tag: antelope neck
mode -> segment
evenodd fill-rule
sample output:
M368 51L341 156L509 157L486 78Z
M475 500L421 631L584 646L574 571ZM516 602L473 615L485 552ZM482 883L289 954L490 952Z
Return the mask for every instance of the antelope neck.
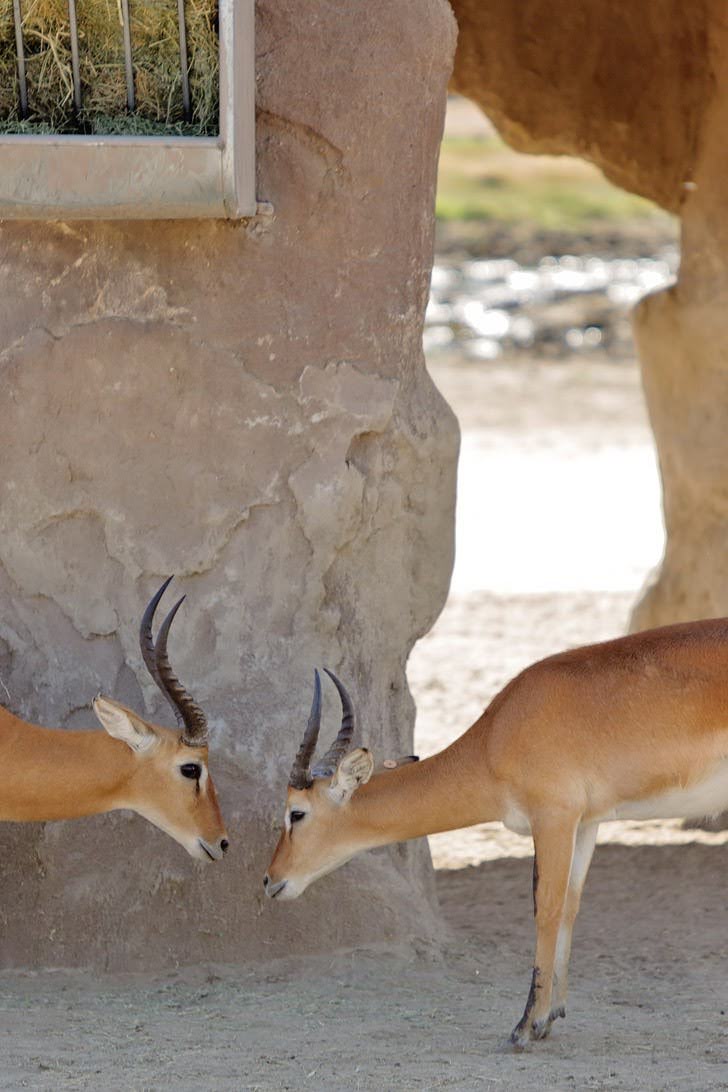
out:
M447 749L427 759L376 774L353 794L350 806L352 824L366 839L368 845L382 845L499 819L502 815L501 796L497 786L470 754L474 739L467 733Z
M125 787L134 771L135 755L123 742L113 739L104 731L76 731L44 728L28 724L6 714L0 720L0 759L4 773L3 786L0 796L0 820L35 821L76 818L131 805L123 799Z

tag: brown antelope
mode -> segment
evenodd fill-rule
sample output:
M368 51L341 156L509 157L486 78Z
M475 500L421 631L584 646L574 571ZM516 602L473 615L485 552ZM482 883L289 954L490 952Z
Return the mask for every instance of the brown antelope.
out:
M92 706L105 731L76 731L46 728L27 723L0 707L0 753L6 774L0 800L0 821L45 821L76 818L121 809L133 810L177 840L195 859L220 860L229 845L208 766L208 736L205 716L172 672L167 652L169 628L185 596L172 607L162 624L155 643L152 636L153 616L171 576L151 599L144 613L140 629L141 652L146 666L177 716L178 731L152 724L120 704L98 695Z
M320 726L321 700L318 674L309 722L290 775L284 827L264 881L266 894L277 899L296 899L311 882L368 848L499 819L511 830L533 836L535 854L533 886L537 936L532 981L525 1010L509 1041L517 1048L548 1035L553 1020L565 1014L571 935L600 822L613 819L696 818L716 814L728 807L728 618L664 627L557 654L532 665L505 686L473 726L445 750L417 764L375 773L373 759L367 748L350 749L354 723L352 703L341 683L329 672L340 694L344 714L339 735L320 763L311 766Z

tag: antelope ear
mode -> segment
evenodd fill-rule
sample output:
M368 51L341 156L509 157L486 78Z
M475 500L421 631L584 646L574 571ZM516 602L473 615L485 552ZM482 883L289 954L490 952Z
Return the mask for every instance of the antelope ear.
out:
M92 703L95 714L103 727L109 735L126 743L131 749L137 753L147 752L159 742L158 737L151 727L125 707L99 694Z
M342 804L348 801L356 789L369 780L374 769L374 760L370 751L365 748L357 748L345 756L338 765L328 789L329 794L336 803Z

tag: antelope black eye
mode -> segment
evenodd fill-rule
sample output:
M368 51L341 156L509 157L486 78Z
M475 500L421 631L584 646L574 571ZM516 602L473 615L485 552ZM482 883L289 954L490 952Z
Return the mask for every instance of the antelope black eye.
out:
M291 810L290 815L290 820L291 824L292 824L301 820L306 816L306 812L299 810Z
M199 780L201 776L201 766L195 763L187 763L180 766L180 773L186 778L195 780Z

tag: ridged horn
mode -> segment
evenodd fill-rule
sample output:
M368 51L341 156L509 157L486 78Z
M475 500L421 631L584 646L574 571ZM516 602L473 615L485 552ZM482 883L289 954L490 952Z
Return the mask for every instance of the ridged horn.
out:
M291 769L289 780L289 786L296 789L305 789L310 788L313 782L310 767L311 759L315 750L321 725L321 682L319 672L314 670L314 695L307 725L302 742Z
M354 732L355 720L353 702L345 687L333 672L328 669L324 668L336 687L340 697L342 708L342 720L340 729L335 740L322 758L317 762L312 771L312 777L329 777L333 775L339 763L350 748Z
M163 685L157 668L154 642L152 632L153 619L158 605L163 595L173 578L171 575L164 582L149 602L144 612L140 626L139 636L140 648L145 665L160 689L169 701L169 696L166 692Z
M182 741L189 746L198 747L206 745L208 736L207 722L205 715L176 677L171 667L167 652L167 642L171 624L185 597L181 597L166 616L161 626L155 644L152 633L152 627L155 611L165 591L173 577L169 577L162 585L146 607L140 627L140 647L145 664L157 685L173 709L179 726L182 730Z

